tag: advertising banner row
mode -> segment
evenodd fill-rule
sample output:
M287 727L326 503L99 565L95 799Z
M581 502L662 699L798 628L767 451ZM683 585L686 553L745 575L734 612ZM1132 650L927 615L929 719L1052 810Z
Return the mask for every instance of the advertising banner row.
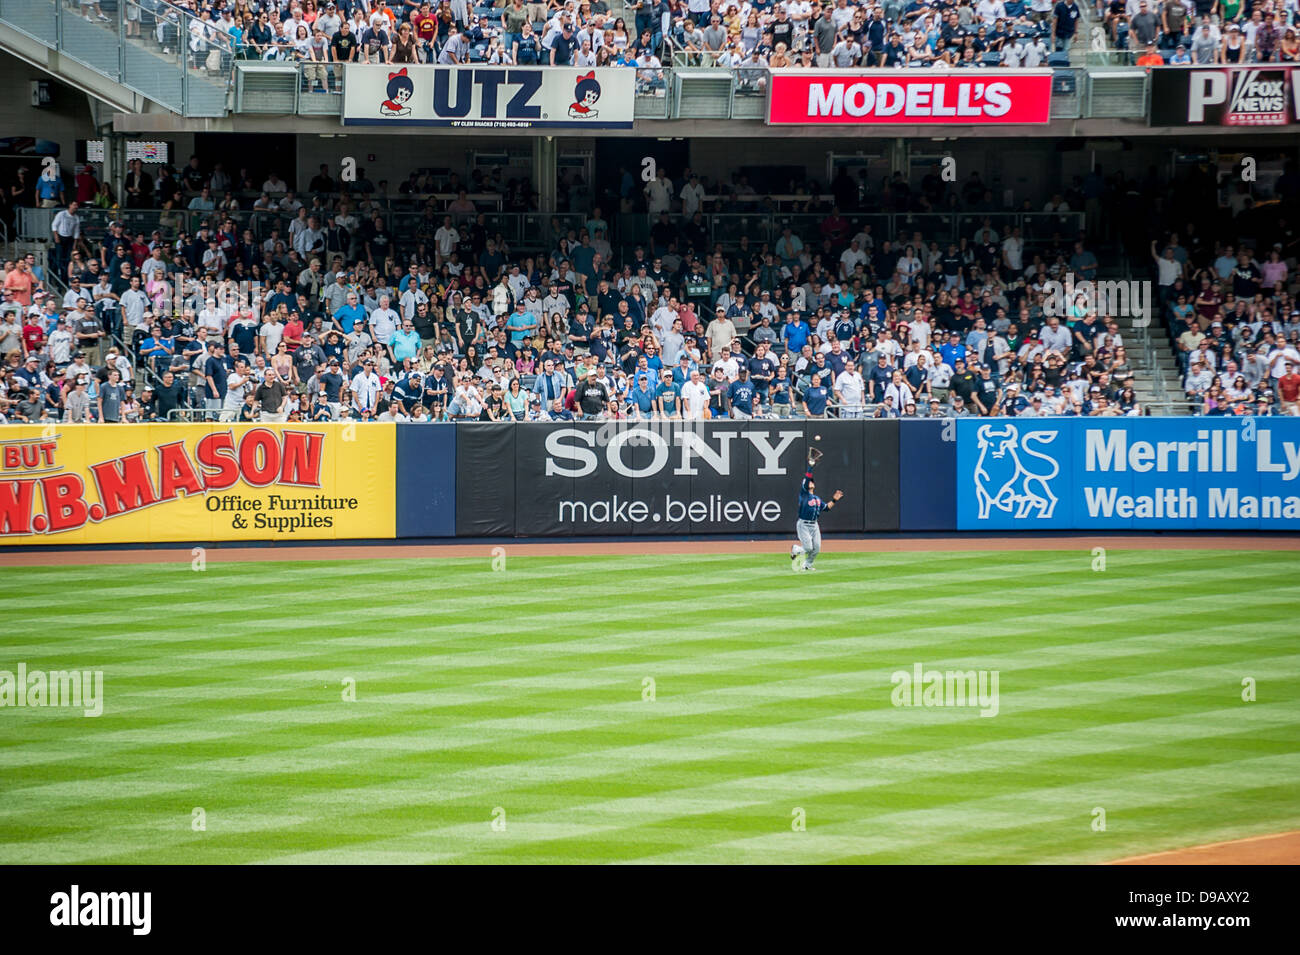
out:
M12 545L234 541L377 540L398 538L791 534L808 450L824 452L815 472L821 494L844 490L844 499L822 519L825 532L1105 530L1300 530L1300 418L1140 418L1136 419L947 419L931 421L792 421L426 425L182 425L10 427L0 435L0 542Z
M608 67L585 69L563 67L463 66L348 64L344 87L343 124L366 126L419 126L517 130L535 128L559 129L630 130L634 127L636 69ZM768 85L766 122L773 125L862 126L873 125L1044 125L1051 120L1053 71L1048 69L925 71L817 69L772 71ZM1292 64L1150 67L1150 125L1164 127L1270 127L1300 124L1300 69Z

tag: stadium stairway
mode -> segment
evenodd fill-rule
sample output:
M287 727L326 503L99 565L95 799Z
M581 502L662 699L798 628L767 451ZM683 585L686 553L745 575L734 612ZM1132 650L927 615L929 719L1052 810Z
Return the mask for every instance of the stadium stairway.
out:
M79 90L124 112L152 112L160 109L189 116L216 117L226 115L231 59L223 50L216 71L194 63L183 42L166 49L157 41L152 22L144 23L141 37L121 36L116 4L111 0L101 3L110 21L87 20L60 0L0 0L0 48L47 72Z
M1115 316L1115 320L1133 367L1134 390L1140 404L1154 414L1185 415L1190 412L1189 406L1182 398L1177 362L1168 345L1164 327L1156 326L1141 328L1135 325L1135 318Z

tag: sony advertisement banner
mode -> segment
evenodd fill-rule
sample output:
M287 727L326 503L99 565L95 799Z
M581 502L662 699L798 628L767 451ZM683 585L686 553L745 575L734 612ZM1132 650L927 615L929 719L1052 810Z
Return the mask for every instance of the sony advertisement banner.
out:
M897 422L802 421L606 422L506 425L508 434L494 426L462 426L458 429L457 536L617 536L693 534L793 533L801 481L810 446L825 453L815 471L819 493L826 496L841 488L846 497L821 519L824 532L898 529L898 449Z
M957 125L1044 124L1050 121L1052 70L1023 70L1000 72L992 70L920 71L800 70L771 72L767 119L768 124L907 125Z
M1151 126L1263 127L1292 125L1300 122L1300 97L1296 94L1300 81L1300 69L1284 64L1264 64L1189 68L1177 66L1151 68Z
M957 427L957 526L959 530L1135 529L1300 531L1300 419L1288 417L1190 417L1186 418L960 420Z
M635 70L619 68L584 69L560 67L525 67L474 65L455 66L347 64L344 88L343 123L347 125L429 126L492 129L557 128L584 129L633 129Z

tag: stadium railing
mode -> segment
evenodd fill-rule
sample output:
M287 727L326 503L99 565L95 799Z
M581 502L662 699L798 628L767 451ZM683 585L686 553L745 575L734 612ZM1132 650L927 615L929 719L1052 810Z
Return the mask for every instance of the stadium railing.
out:
M185 116L208 117L225 116L232 64L236 53L228 35L214 27L195 25L203 22L192 13L165 0L100 0L107 19L83 16L78 5L56 0L0 0L0 23L93 70L109 80Z
M133 232L160 230L166 238L174 239L181 231L193 236L204 221L216 228L229 217L241 232L250 228L261 242L278 226L288 247L288 228L294 217L284 212L241 210L235 212L144 209L107 210L91 207L79 210L83 234L90 242L104 237L112 221L121 221ZM710 247L717 242L731 247L746 235L752 244L775 243L787 225L807 246L816 244L824 214L756 210L752 212L704 213ZM893 240L920 232L924 240L945 243L975 236L986 214L853 213L846 216L856 229L869 224L874 241ZM588 216L575 213L520 213L483 210L489 234L501 233L513 250L551 250L568 229L581 230ZM987 213L1001 237L1011 226L1019 226L1029 249L1059 233L1062 238L1071 238L1085 227L1085 213ZM21 208L19 212L19 239L48 241L55 209ZM413 242L422 223L429 227L422 212L389 210L382 213L387 228L403 243ZM645 215L634 213L626 217L631 233L644 232ZM648 240L648 232L629 236L632 243ZM431 228L440 226L444 211L436 211ZM794 196L785 199L804 202L824 197ZM324 253L327 258L335 253L347 256L346 251ZM404 196L389 201L408 201ZM769 197L753 196L759 202Z

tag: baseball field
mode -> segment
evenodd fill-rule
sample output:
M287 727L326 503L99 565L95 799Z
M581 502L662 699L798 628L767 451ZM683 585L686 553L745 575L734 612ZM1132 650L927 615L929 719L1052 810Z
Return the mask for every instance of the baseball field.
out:
M1095 862L1300 828L1300 554L1293 551L1110 549L896 552L883 540L854 551L830 541L814 575L792 573L784 544L691 552L535 556L511 547L458 558L232 561L167 551L142 564L64 555L50 565L0 568L0 672L101 671L100 715L27 697L22 707L0 687L0 863L551 862Z

